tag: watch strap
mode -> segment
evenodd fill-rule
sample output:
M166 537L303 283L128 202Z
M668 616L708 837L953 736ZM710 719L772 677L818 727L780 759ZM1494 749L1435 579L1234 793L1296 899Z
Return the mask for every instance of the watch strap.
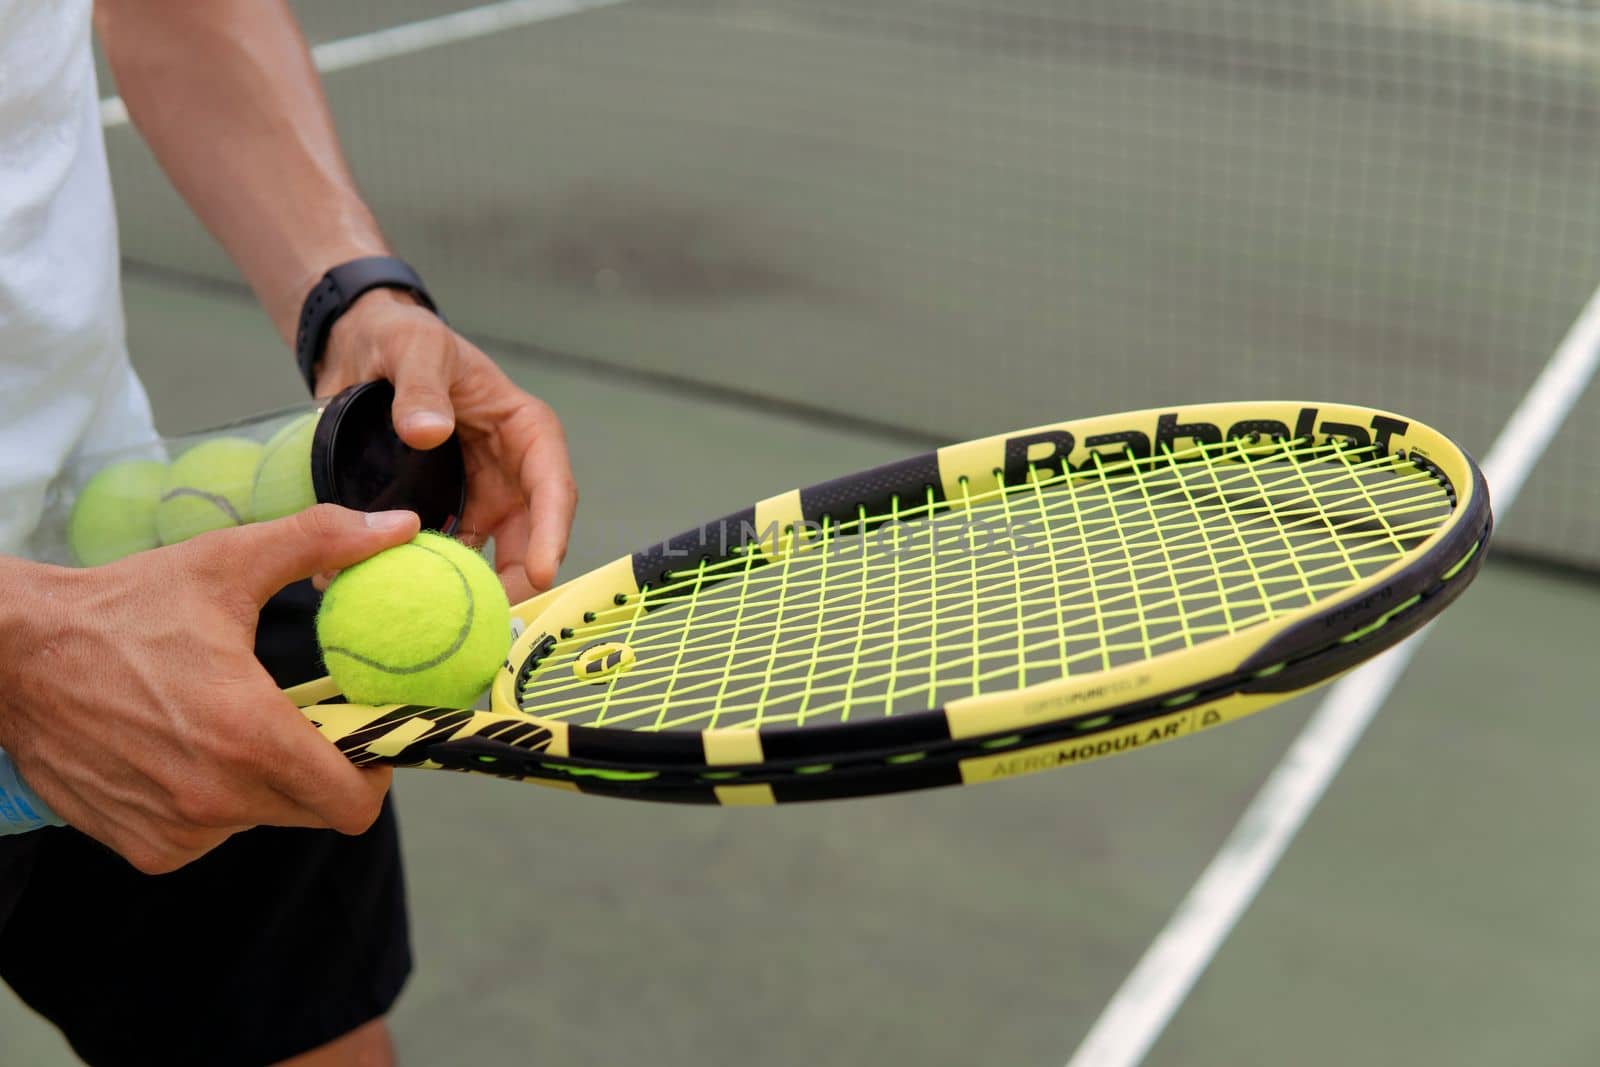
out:
M315 392L315 370L323 355L333 324L365 293L376 288L393 288L408 292L432 313L439 314L435 303L415 270L402 260L387 256L370 256L347 261L327 271L306 297L301 310L296 334L295 351L297 364L309 390Z

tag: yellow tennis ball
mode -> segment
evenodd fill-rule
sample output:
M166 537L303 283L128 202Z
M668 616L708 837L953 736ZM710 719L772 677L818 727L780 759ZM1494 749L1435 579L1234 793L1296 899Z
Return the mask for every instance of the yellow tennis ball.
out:
M318 417L312 412L279 429L264 445L253 485L252 506L254 521L264 521L281 517L306 509L317 503L311 472L311 448Z
M327 588L317 618L317 635L329 676L349 701L366 704L415 704L461 708L470 707L489 685L508 652L512 640L509 602L496 574L479 553L445 536L424 532L406 544L385 551L341 572Z
M252 522L251 499L256 469L262 448L258 443L244 438L220 437L196 445L181 456L168 468L157 513L158 531L163 544L174 544L208 531Z
M85 566L98 566L159 545L156 516L167 465L158 461L132 460L113 464L97 472L79 493L68 522L67 534L68 544L79 563Z

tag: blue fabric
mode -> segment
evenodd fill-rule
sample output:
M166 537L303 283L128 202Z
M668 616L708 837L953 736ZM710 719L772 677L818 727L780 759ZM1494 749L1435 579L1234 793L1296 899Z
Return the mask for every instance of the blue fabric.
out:
M47 826L65 825L23 781L9 756L0 749L0 836L25 833Z

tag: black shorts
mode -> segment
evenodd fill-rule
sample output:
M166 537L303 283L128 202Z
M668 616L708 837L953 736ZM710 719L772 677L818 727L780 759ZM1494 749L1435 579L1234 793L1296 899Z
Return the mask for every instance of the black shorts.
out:
M411 963L397 825L389 803L374 828L354 839L329 831L265 828L237 835L209 854L169 875L143 876L106 848L71 829L51 829L0 840L0 975L24 1001L60 1028L76 1052L89 1064L237 1065L270 1064L322 1045L388 1012L409 974ZM286 591L263 612L257 654L283 686L321 673L309 624L316 595L305 585Z

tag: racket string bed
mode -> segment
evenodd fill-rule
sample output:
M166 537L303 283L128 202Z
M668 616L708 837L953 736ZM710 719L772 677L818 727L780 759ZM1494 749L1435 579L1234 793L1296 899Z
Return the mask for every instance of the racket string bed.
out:
M593 612L559 639L521 680L518 702L531 713L578 724L652 730L821 725L922 710L959 698L1132 663L1279 617L1375 573L1426 539L1449 514L1454 501L1439 477L1409 457L1333 443L1238 440L1113 460L1097 453L1080 469L1031 466L1026 475L977 492L965 477L948 501L928 489L921 502L905 508L896 496L880 514L861 507L847 520L825 515L814 528L789 527L774 543L737 546L726 558L707 559ZM598 684L566 669L571 653L598 640L617 640L634 651L632 666Z
M513 609L518 633L486 709L345 704L327 678L296 687L291 695L318 729L354 762L467 770L597 795L733 805L781 804L987 782L1137 750L1254 714L1338 675L1414 633L1458 598L1480 569L1494 524L1482 471L1448 438L1414 420L1360 406L1266 401L1156 409L1062 422L966 442L772 497L593 570Z

